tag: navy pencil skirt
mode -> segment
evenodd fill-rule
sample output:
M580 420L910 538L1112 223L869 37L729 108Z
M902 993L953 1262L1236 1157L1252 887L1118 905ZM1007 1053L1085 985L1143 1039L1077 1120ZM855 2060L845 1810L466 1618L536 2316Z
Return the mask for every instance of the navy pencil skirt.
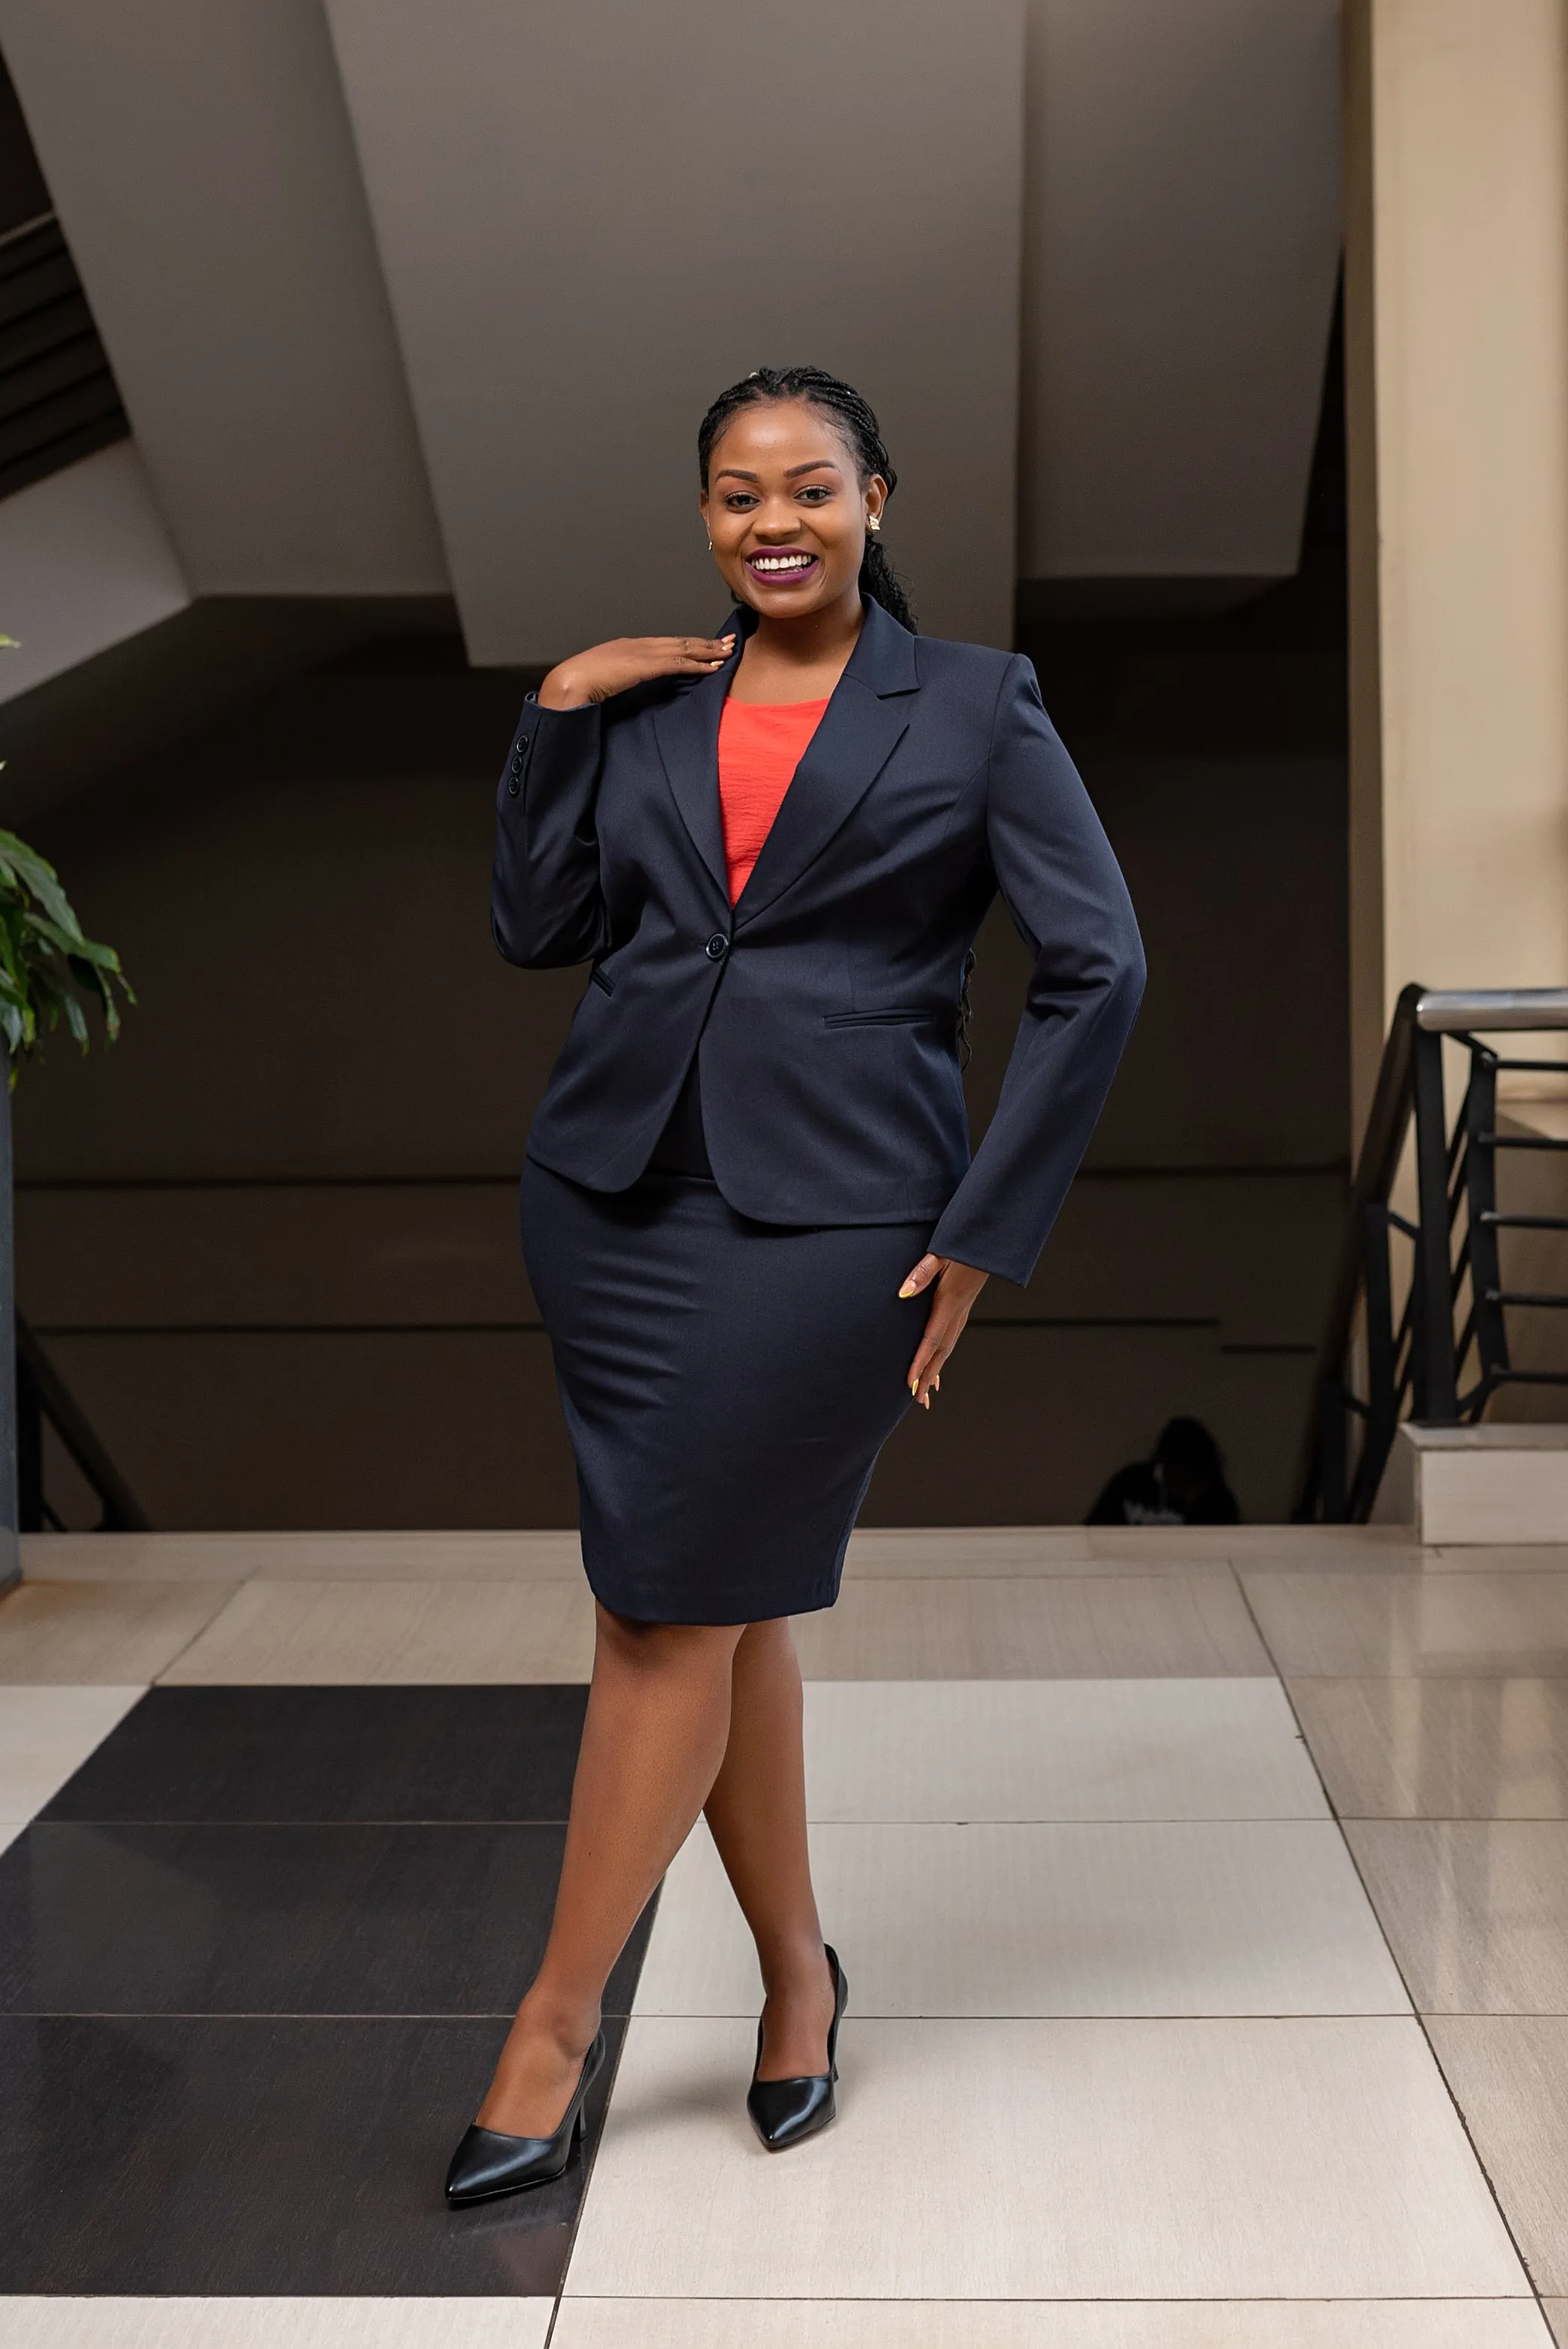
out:
M711 1179L653 1173L626 1193L594 1193L528 1160L521 1183L522 1250L552 1350L561 1395L579 1474L583 1555L593 1595L613 1613L636 1620L725 1626L810 1611L835 1602L847 1542L881 1447L910 1404L907 1376L930 1308L929 1295L901 1300L897 1288L928 1246L930 1222L802 1228L756 1223L732 1211Z

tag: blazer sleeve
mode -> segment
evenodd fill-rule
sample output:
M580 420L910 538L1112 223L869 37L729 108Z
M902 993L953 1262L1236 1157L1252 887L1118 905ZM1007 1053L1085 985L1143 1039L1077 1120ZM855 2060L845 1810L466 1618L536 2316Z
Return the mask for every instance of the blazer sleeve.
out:
M1005 676L996 709L989 768L986 827L990 858L1000 891L1035 960L1023 1015L994 1120L929 1242L931 1251L1026 1283L1095 1128L1140 1003L1146 969L1137 925L1122 875L1077 771L1046 716L1031 663L1015 656Z
M602 890L595 809L603 749L603 711L599 704L561 711L543 709L529 696L498 788L496 849L492 874L491 924L496 945L509 962L539 968L577 963L603 953L608 942L608 917Z

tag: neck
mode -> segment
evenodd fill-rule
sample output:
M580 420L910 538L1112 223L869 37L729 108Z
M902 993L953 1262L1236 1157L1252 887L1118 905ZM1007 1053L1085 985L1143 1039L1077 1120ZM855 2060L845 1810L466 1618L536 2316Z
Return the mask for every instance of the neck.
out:
M810 668L820 667L838 657L846 662L857 641L864 619L859 580L833 603L795 618L782 619L761 616L748 649L756 649L772 666Z

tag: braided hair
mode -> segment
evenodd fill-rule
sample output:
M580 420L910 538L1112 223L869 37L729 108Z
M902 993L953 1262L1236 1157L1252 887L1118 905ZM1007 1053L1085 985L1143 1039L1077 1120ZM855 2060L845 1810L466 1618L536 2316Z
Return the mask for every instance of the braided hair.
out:
M699 428L697 445L702 488L707 489L711 452L723 429L739 409L765 400L801 399L821 409L840 428L854 456L861 484L876 474L885 481L890 498L898 478L882 440L876 416L864 398L847 383L820 367L799 367L783 369L761 367L721 393L709 408ZM906 593L878 538L868 533L859 579L860 590L913 633L916 624Z

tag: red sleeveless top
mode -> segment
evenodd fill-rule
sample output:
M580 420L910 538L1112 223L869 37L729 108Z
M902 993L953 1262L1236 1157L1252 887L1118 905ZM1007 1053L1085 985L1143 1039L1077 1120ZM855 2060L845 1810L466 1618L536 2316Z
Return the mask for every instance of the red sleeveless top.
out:
M733 905L744 888L800 761L828 706L827 699L786 705L748 705L727 698L721 715L718 740L719 787L730 895Z

